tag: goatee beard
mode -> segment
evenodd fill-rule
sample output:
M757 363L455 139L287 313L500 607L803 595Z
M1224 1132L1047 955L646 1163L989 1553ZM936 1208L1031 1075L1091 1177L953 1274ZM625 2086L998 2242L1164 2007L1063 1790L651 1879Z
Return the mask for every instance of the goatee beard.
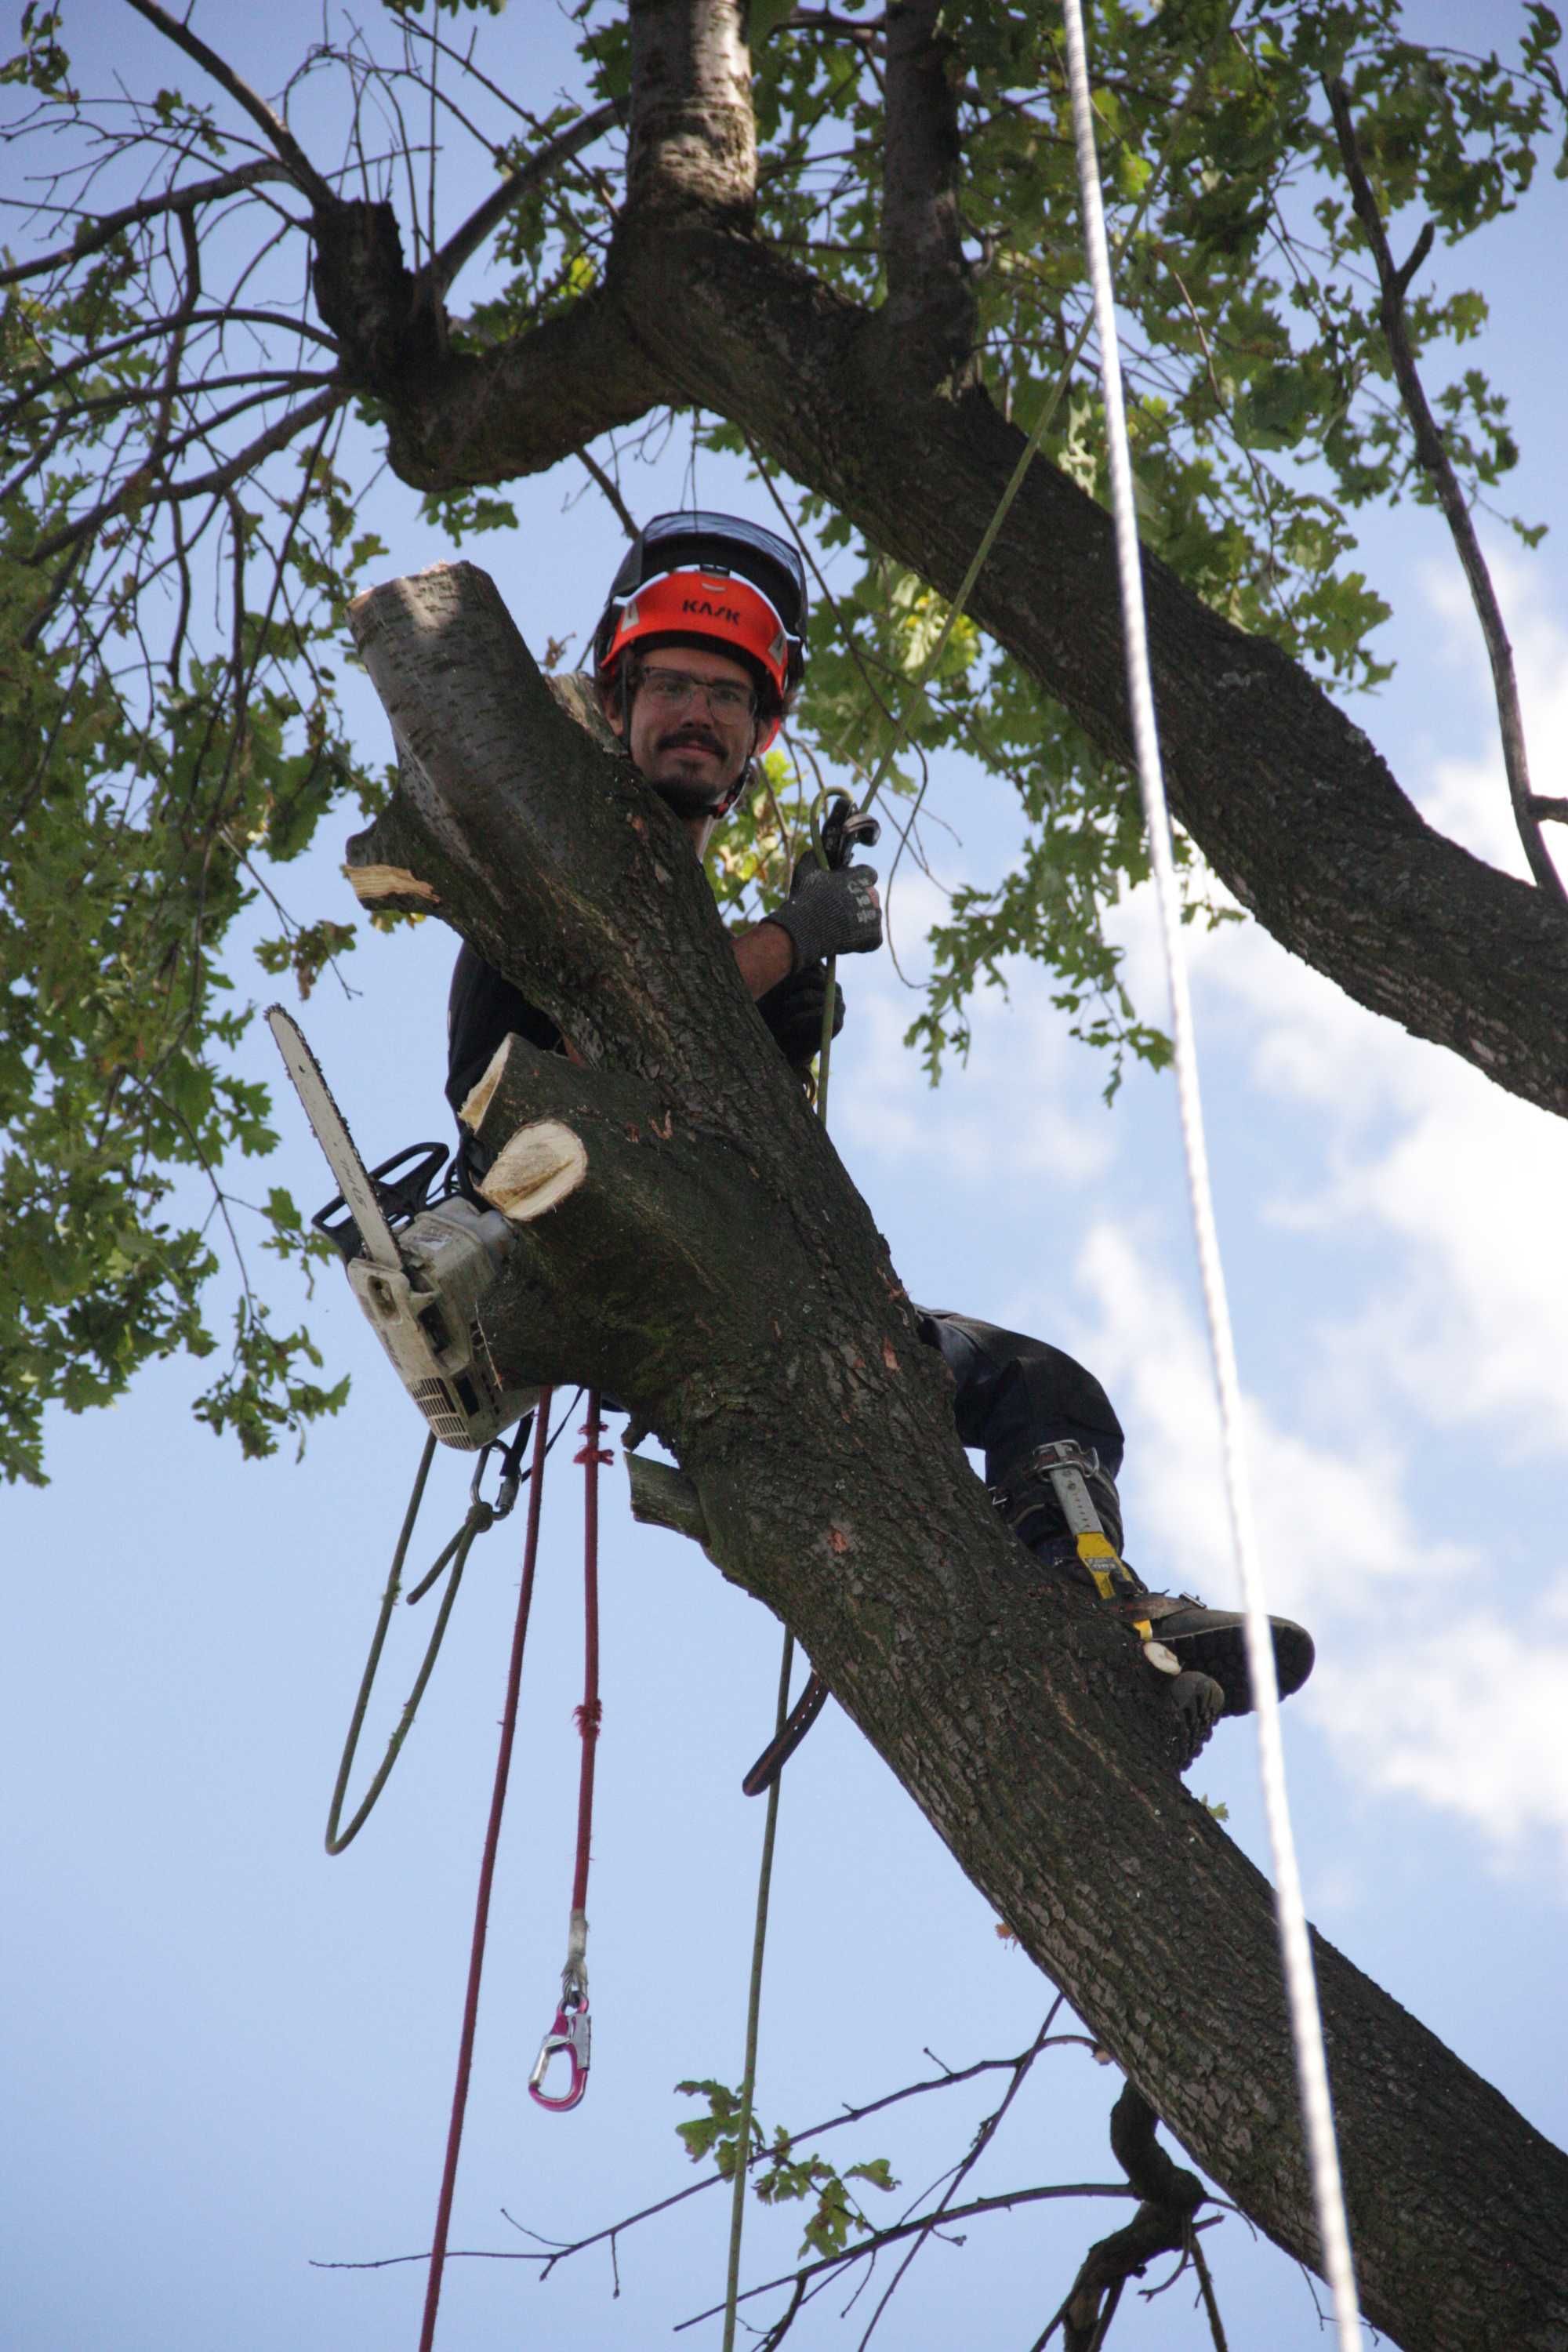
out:
M715 786L695 779L656 780L651 787L676 816L683 819L703 816L714 811L729 788L724 785Z

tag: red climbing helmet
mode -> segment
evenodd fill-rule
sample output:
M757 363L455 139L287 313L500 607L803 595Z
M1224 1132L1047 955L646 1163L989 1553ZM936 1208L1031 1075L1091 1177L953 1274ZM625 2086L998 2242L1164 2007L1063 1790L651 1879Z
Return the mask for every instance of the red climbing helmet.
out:
M765 749L802 675L808 606L804 569L796 551L773 532L732 516L709 511L684 511L658 516L639 533L617 573L594 637L595 671L600 680L608 680L628 649L682 640L704 641L743 663L756 679L764 731L757 749Z

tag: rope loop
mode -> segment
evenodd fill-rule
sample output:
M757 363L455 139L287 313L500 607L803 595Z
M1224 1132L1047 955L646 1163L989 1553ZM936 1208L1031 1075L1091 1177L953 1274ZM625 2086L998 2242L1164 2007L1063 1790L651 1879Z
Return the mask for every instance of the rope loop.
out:
M517 1466L533 1421L527 1415L503 1453L501 1490L494 1506L479 1495L479 1485L492 1446L480 1450L464 1520L426 1574L406 1596L407 1606L422 1600L449 1566L450 1576L416 1678L381 1762L347 1828L340 1827L352 1770L395 1604L400 1595L402 1574L437 1443L433 1433L427 1436L409 1498L343 1748L331 1801L324 1842L329 1855L339 1855L357 1835L380 1798L414 1721L438 1656L473 1543L508 1513L518 1490Z

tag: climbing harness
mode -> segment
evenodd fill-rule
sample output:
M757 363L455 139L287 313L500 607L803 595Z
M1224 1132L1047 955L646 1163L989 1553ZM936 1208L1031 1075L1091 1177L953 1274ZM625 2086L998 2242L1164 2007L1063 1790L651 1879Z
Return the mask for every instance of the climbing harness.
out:
M1260 1773L1276 1881L1277 1918L1319 2230L1342 2352L1354 2352L1360 2342L1360 2315L1332 2116L1321 2023L1285 1783L1275 1664L1241 1444L1242 1408L1234 1343L1212 1202L1185 968L1180 946L1180 908L1153 704L1132 479L1125 422L1110 256L1101 204L1080 0L1063 0L1068 69L1086 244L1098 327L1128 677L1139 773L1170 988L1173 1056L1192 1207L1220 1410L1226 1489L1245 1603L1248 1667L1258 1716Z
M601 1444L602 1428L599 1394L589 1392L587 1418L580 1432L585 1442L574 1459L584 1468L584 1685L583 1703L574 1712L582 1741L575 1854L566 1959L562 1973L561 1997L552 2026L544 2036L529 2081L529 2092L536 2103L554 2112L566 2112L578 2104L586 2091L591 2046L586 1949L588 1926L585 1908L590 1863L595 1755L601 1720L597 1563L599 1467L614 1458ZM544 2087L552 2063L560 2055L568 2061L568 2084L563 2094Z

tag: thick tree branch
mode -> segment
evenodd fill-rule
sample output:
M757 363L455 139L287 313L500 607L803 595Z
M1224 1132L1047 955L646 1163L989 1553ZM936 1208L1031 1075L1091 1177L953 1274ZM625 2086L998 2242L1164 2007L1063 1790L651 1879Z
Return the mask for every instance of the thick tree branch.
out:
M943 0L892 0L887 17L886 107L881 244L888 285L886 324L934 364L936 376L945 376L968 355L973 343L974 311L963 256L957 184L961 152L957 104L951 74L952 42L940 29Z
M621 302L618 278L613 272L605 285L503 348L505 365L493 364L498 354L449 356L438 370L402 387L390 421L395 468L416 486L449 488L498 482L513 474L541 471L612 430L631 425L665 399L667 377L637 344ZM455 430L458 467L447 467L446 452ZM526 463L510 462L526 450Z
M630 0L632 96L626 181L628 205L651 215L692 210L741 226L749 221L755 193L756 154L744 0Z
M1024 445L978 387L956 400L926 394L895 365L876 320L742 235L685 221L653 230L627 223L608 291L500 352L440 372L395 409L390 440L394 466L419 488L455 486L541 469L658 401L697 402L735 421L775 463L845 512L879 546L953 595ZM1568 926L1546 894L1500 874L1430 828L1404 796L1372 743L1301 667L1264 639L1247 636L1151 555L1144 559L1151 647L1172 806L1221 877L1273 936L1369 1008L1471 1061L1498 1084L1560 1115L1568 1113ZM1110 518L1070 480L1037 460L971 599L974 616L1113 756L1131 758Z
M382 200L332 200L329 207L319 207L312 220L315 247L310 285L321 316L339 340L343 381L351 386L384 392L421 380L447 355L447 314L428 277L415 278L405 263L400 232L393 205Z
M1197 2177L1174 2164L1157 2142L1157 2116L1136 2087L1129 2081L1112 2109L1110 2129L1112 2150L1142 2202L1131 2221L1090 2247L1066 2300L1038 2340L1034 2352L1041 2352L1058 2325L1063 2328L1064 2352L1097 2352L1127 2278L1142 2275L1148 2263L1163 2252L1184 2251L1192 2241L1193 2219L1206 2195Z
M487 1148L544 1118L572 1129L586 1151L586 1177L548 1214L525 1224L493 1311L493 1342L517 1370L601 1380L665 1438L699 1492L715 1561L778 1612L973 1878L1207 2172L1289 2252L1319 2259L1268 1885L1172 1776L1169 1716L1133 1648L1077 1589L1032 1584L955 1442L940 1360L922 1346L868 1213L759 1026L698 864L663 806L563 714L483 576L459 564L376 591L354 607L354 634L404 752L404 779L389 812L350 847L353 866L394 865L436 889L443 915L568 1030L588 1066L580 1069L512 1048L471 1116ZM1321 1938L1315 1948L1350 2202L1369 2315L1415 2352L1559 2352L1568 2324L1568 2160Z
M1450 531L1479 622L1492 674L1506 775L1518 832L1535 882L1567 908L1568 892L1543 840L1530 782L1526 744L1511 647L1495 591L1459 482L1421 381L1406 328L1405 304L1408 285L1431 248L1434 232L1427 223L1405 266L1394 266L1376 199L1363 163L1346 88L1342 80L1323 79L1354 208L1374 260L1380 286L1379 313L1401 399L1413 429L1417 461L1431 481Z

